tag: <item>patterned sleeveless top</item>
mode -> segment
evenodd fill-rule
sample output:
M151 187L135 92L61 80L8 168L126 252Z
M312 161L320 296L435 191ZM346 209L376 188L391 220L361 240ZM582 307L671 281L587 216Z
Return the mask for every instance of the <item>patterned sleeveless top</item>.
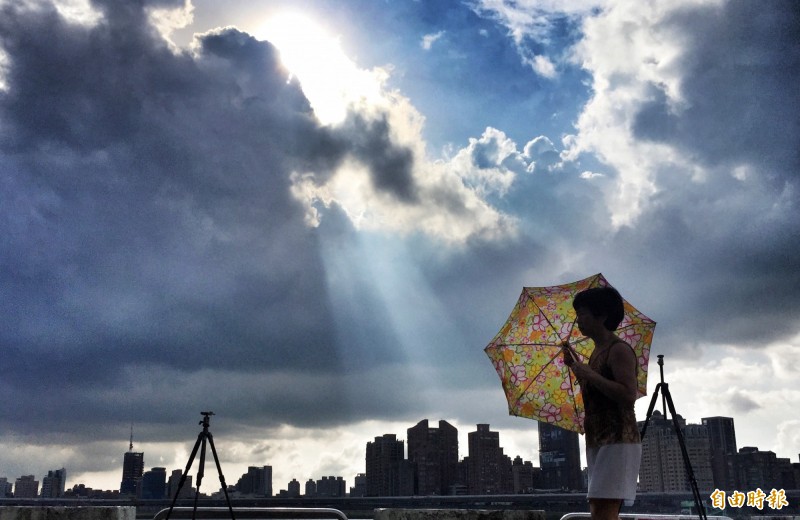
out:
M585 411L585 420L584 424L586 444L587 448L597 448L604 445L623 443L640 443L641 441L636 421L633 404L629 405L623 405L611 399L588 382L582 389ZM609 347L596 355L592 353L589 362L590 367L607 379L614 380L613 372L608 362L609 353L614 345L621 343L630 348L628 344L617 338Z

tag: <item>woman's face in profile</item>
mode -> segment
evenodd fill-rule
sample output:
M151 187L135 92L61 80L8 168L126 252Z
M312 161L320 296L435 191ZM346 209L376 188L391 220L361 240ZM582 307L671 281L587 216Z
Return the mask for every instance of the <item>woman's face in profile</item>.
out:
M604 326L605 317L595 317L588 308L581 307L576 309L577 322L578 327L583 335L592 337L598 330Z

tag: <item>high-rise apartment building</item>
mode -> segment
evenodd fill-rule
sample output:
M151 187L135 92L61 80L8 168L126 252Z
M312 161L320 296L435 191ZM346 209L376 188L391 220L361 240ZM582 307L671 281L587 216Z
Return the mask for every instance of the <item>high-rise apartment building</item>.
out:
M56 498L64 496L66 481L66 469L62 468L61 469L48 471L48 475L42 479L42 483L41 498Z
M290 498L296 498L300 496L300 491L301 487L299 481L292 479L287 485L287 496Z
M755 447L742 447L736 455L737 486L740 490L744 489L747 490L759 488L763 489L780 488L782 484L778 467L778 459L775 453L771 451L762 451Z
M346 481L340 476L324 476L316 482L317 497L346 497Z
M307 497L315 497L317 492L316 487L316 483L312 478L306 481L304 488L304 495Z
M37 498L39 489L39 482L37 482L32 474L27 476L22 476L16 479L14 487L14 498Z
M642 492L673 492L690 491L691 487L685 462L673 421L664 417L657 409L652 415L645 436L642 440L642 457L639 476L639 487ZM687 425L682 416L677 415L675 419L682 433L692 469L699 492L713 491L713 476L711 466L711 454L708 430L704 425ZM643 422L638 423L640 430Z
M458 433L456 428L445 421L440 419L438 428L429 427L428 419L425 419L407 430L408 454L408 460L413 465L415 477L414 482L414 493L418 495L446 495L452 485L456 483L458 459Z
M251 465L246 473L241 476L235 487L240 493L247 495L270 497L273 495L272 482L272 466L252 467Z
M364 473L360 473L355 476L354 481L354 486L350 488L350 497L361 497L366 496L366 476Z
M468 446L469 454L467 460L468 489L470 494L491 494L510 493L506 486L511 487L511 461L504 461L505 456L499 442L499 432L491 431L489 424L478 424L476 431L468 433ZM504 475L507 468L508 475Z
M366 452L366 478L367 496L397 496L413 494L413 469L411 465L404 457L404 443L396 438L395 434L386 434L367 443Z
M13 484L8 481L7 477L0 477L0 498L11 498L13 495Z
M580 490L584 488L581 470L579 436L576 432L570 431L547 423L537 422L539 435L539 453L542 476L542 486L549 489Z
M734 419L730 417L717 417L702 418L701 423L706 427L709 440L711 457L710 461L714 487L723 490L734 490L736 486L735 456L737 451L734 423Z
M536 480L538 468L534 468L531 461L524 461L520 456L516 456L512 464L513 494L532 493L534 488L538 487L537 478Z

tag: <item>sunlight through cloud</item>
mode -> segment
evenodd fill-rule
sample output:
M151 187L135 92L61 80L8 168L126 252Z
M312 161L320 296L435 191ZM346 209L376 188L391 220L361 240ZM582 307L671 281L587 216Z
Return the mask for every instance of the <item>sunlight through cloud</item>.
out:
M284 64L299 81L319 120L325 125L334 125L342 122L346 117L348 106L363 104L380 104L382 85L386 78L386 73L380 69L362 70L345 54L338 38L332 36L320 25L303 15L295 13L284 13L270 18L255 35L258 39L264 39L277 46Z

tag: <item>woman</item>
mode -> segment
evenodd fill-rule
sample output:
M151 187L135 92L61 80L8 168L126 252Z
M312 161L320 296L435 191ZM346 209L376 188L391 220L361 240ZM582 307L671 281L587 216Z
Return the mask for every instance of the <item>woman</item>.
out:
M634 412L634 403L637 397L637 361L632 347L613 333L623 319L624 310L621 296L611 286L586 290L577 294L573 302L580 332L593 340L595 347L587 364L581 363L568 343L564 345L565 362L579 380L585 408L585 431L589 481L588 495L592 520L618 519L622 504L631 505L634 501L641 456L641 443Z

